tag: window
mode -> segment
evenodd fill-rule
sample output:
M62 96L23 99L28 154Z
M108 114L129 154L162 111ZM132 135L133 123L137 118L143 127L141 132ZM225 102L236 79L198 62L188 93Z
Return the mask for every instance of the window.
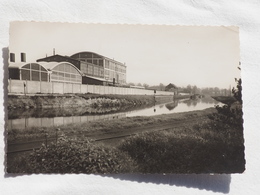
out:
M31 69L34 70L39 70L40 68L38 64L32 63L31 65Z
M114 70L114 64L115 63L111 62L109 64L109 69Z
M15 62L15 54L14 53L10 53L10 62Z
M94 67L94 75L97 76L98 76L98 67Z
M103 61L103 59L100 59L99 61L99 65L103 67L104 66Z
M40 72L38 71L31 71L32 77L32 79L30 80L35 81L40 81Z
M85 64L81 63L81 71L86 74L87 74L88 66L88 65L84 63Z
M27 70L21 69L21 74L22 80L30 80L30 70Z
M21 68L26 69L30 70L30 64L27 64L25 65Z
M105 60L105 68L109 69L109 61L107 60Z
M100 76L103 77L104 76L104 72L101 68L100 70Z
M48 81L48 74L44 72L41 72L41 81Z
M93 75L93 66L92 65L88 65L88 69L87 73L91 75Z
M98 65L98 61L99 60L95 59L93 60L93 64Z
M25 53L21 53L21 62L26 62L26 54Z

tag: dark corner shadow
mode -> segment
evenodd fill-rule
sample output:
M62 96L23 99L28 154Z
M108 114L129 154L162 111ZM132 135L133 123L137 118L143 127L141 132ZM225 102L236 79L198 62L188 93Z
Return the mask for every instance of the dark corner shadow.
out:
M147 183L162 184L172 186L185 186L188 188L197 188L197 189L210 191L222 193L226 194L230 192L231 175L229 174L174 174L165 174L167 175L159 174L108 174L104 175L100 175L103 177L110 177L115 179L126 180L141 183Z
M201 190L205 190L214 192L219 193L228 194L230 190L231 174L164 174L139 174L105 174L104 175L100 174L90 174L100 177L108 178L117 179L124 181L128 181L140 183L151 183L159 185L164 185L180 187L195 188ZM23 176L29 176L35 174L30 174L20 173L16 174L14 173L5 173L4 177L7 179L12 178ZM42 176L46 175L47 176L53 175L54 176L58 174L39 174Z
M8 63L9 53L9 49L8 47L4 47L3 49L2 47L2 52L3 66L3 74L4 72L3 79L3 93L4 101L3 105L4 109L4 141L5 145L4 150L5 151L4 164L5 171L6 171L7 161L6 157L7 147L7 131L8 117L7 110L8 90Z

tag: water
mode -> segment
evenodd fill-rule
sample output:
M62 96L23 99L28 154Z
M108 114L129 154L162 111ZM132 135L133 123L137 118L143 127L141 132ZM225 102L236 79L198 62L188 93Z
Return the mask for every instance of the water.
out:
M88 112L81 108L76 109L69 109L60 111L54 110L27 110L20 113L16 111L8 113L8 129L25 129L29 127L47 127L63 125L75 123L87 122L91 121L100 120L111 120L119 118L139 116L152 116L156 115L183 112L198 110L200 110L216 106L222 104L209 97L194 100L186 99L182 100L178 100L166 103L152 106L154 107L140 109L136 108L136 110L125 112L102 114L91 114L88 109Z
M207 98L204 98L193 100L190 99L178 100L172 102L156 105L150 108L146 108L141 110L130 111L132 112L126 114L127 117L140 116L152 116L156 115L165 114L175 113L192 111L197 110L202 110L208 108L213 107L216 105L221 105L221 103L215 100L210 97L205 97Z

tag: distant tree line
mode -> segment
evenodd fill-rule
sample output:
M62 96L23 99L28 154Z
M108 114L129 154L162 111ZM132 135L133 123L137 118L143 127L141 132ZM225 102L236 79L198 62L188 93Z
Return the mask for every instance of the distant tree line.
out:
M232 94L232 90L227 88L209 87L204 88L200 88L195 85L188 85L185 87L178 87L178 92L193 94L213 95L225 96L229 96ZM167 89L165 89L167 85L162 84L164 83L160 83L157 85L153 85L151 86L146 83L137 83L129 82L128 85L137 86L141 86L145 88L146 89L153 89L161 91L165 91Z
M231 89L223 88L214 87L198 88L195 84L194 86L190 85L186 86L188 87L179 87L179 90L177 91L181 92L193 94L197 94L210 95L227 96L230 96L232 94Z

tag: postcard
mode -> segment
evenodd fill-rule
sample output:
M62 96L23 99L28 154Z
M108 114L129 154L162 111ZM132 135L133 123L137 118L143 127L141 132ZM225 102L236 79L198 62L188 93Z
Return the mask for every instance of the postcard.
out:
M10 27L8 94L7 108L8 112L7 143L7 173L21 173L25 174L42 173L78 173L91 174L124 173L162 174L179 173L243 173L245 169L241 77L240 73L239 28L235 26L201 26L100 24L32 22L11 22Z

